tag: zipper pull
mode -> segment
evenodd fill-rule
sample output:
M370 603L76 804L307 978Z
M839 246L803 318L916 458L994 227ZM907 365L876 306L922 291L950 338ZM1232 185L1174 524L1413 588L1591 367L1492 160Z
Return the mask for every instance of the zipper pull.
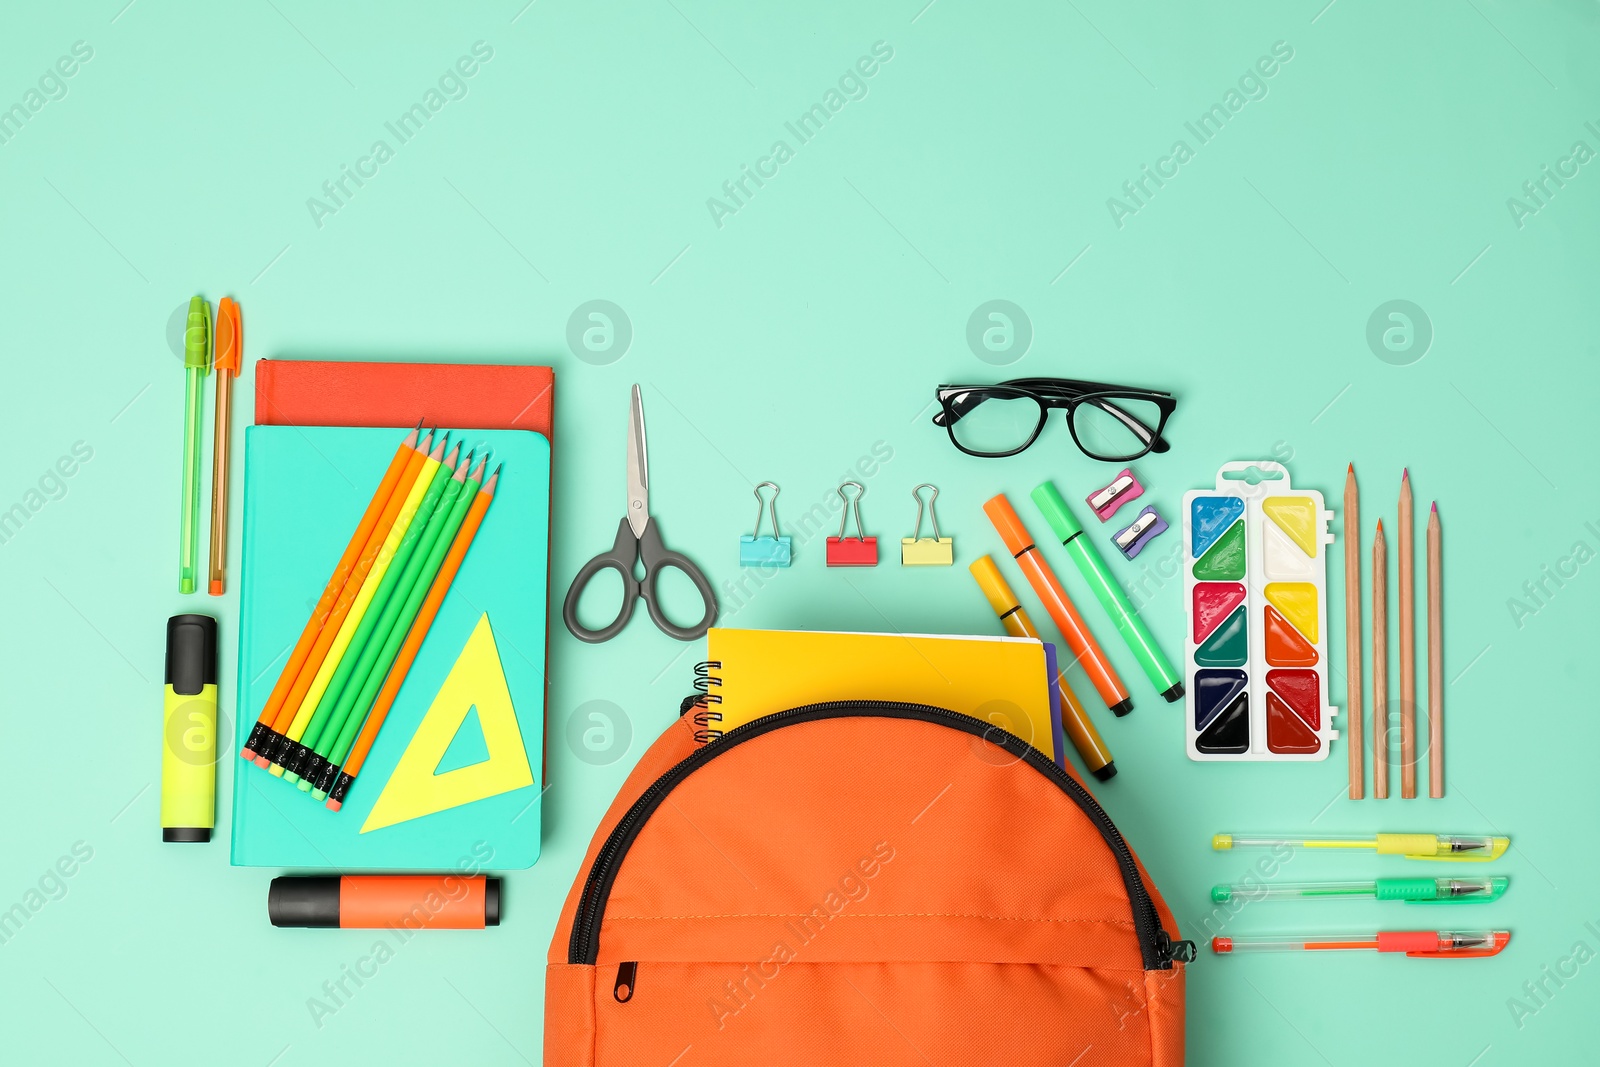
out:
M1188 940L1173 941L1165 931L1160 930L1157 937L1157 949L1158 959L1164 964L1169 965L1174 961L1189 963L1196 959L1197 953L1195 942Z
M614 987L614 997L620 1003L626 1003L630 1001L634 993L638 966L636 962L625 962L619 965Z

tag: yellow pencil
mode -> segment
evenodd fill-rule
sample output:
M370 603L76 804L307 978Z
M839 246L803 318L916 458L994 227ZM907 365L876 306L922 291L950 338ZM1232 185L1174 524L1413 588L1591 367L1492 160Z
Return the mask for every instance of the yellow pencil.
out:
M297 707L285 737L297 746L366 610L382 581L387 569L417 512L420 503L442 462L446 439L442 434L434 450L422 464L391 529L325 655L311 684ZM278 776L285 776L282 759L287 753L280 753L280 760L269 767L269 772ZM298 775L290 775L287 780L296 782Z

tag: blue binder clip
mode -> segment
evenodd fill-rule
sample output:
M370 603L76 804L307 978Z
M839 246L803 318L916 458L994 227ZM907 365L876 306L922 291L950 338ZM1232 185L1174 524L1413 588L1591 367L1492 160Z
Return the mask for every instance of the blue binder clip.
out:
M754 492L758 502L758 510L754 533L750 535L740 535L739 562L742 567L789 567L792 559L791 537L780 535L776 511L776 499L780 491L779 487L768 480L756 486ZM760 535L763 517L770 509L772 536ZM762 497L761 490L770 487L773 491L770 503Z

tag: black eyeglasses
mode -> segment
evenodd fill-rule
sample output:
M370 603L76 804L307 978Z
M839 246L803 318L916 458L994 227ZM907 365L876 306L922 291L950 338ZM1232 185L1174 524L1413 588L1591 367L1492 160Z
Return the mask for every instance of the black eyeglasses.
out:
M1022 378L991 385L940 385L935 392L941 408L932 421L946 428L953 444L967 454L980 457L1007 457L1024 451L1038 438L1051 409L1065 409L1068 426L1077 447L1087 456L1101 461L1120 462L1170 450L1161 433L1178 400L1171 393L1079 380L1055 378Z

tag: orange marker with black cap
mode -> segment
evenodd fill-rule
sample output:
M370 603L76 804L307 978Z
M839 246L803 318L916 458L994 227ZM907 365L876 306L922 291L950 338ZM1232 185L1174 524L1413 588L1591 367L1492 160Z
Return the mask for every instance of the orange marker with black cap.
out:
M442 875L398 875L279 877L271 881L267 908L272 925L279 927L338 928L480 929L501 924L501 878L446 873Z

